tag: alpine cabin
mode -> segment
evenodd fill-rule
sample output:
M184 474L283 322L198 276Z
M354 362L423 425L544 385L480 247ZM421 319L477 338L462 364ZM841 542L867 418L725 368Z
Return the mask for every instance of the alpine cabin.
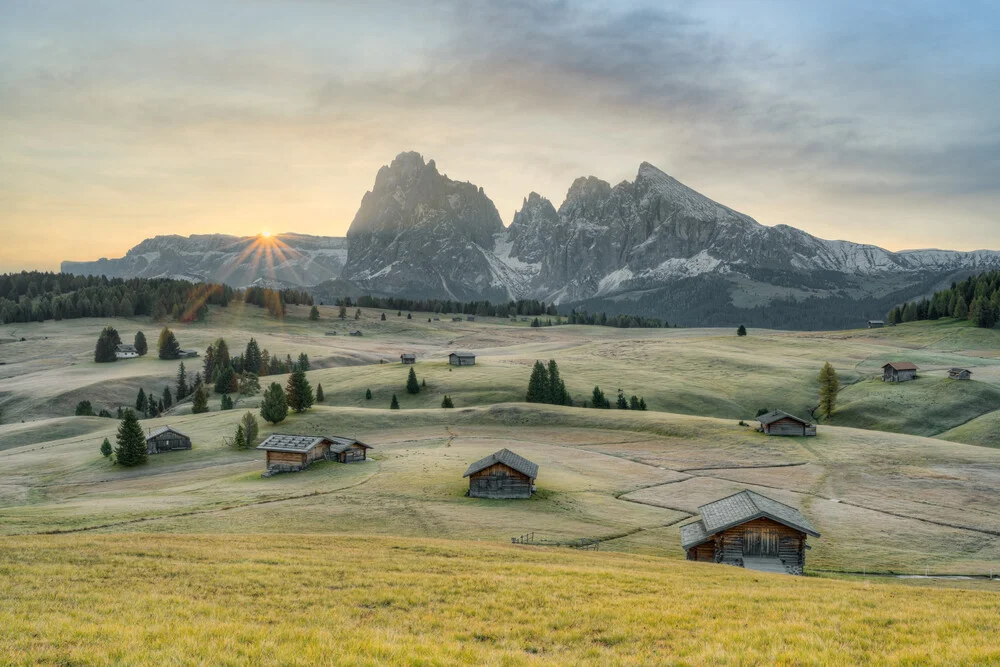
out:
M882 381L887 382L903 382L917 379L917 366L910 362L889 362L882 367L883 373Z
M416 359L416 355L412 353L404 353L400 355L401 363L405 365L411 365L415 364Z
M468 352L453 352L449 354L449 364L456 366L460 366L475 365L476 359L475 354Z
M957 368L953 368L949 370L949 378L955 380L970 380L972 373L970 370L966 369Z
M695 561L727 564L757 570L801 575L805 564L806 541L808 536L821 537L810 523L797 509L751 491L744 491L699 507L700 519L680 528L681 542L688 560Z
M867 325L868 323L868 328L872 329L877 328L882 328L885 326L885 322L882 320L868 320Z
M535 489L538 468L536 464L506 449L502 449L470 465L462 478L469 478L468 497L496 499L513 499L530 498Z
M768 435L779 436L816 436L816 426L807 421L780 410L775 410L756 418L761 426L760 431Z
M155 454L168 451L181 450L188 450L192 449L192 443L190 437L168 425L149 432L146 437L147 454Z
M366 450L371 447L354 439L333 436L295 435L275 434L264 440L257 448L266 452L266 476L281 472L296 472L309 467L315 460L333 460L345 463L366 460Z
M136 358L140 356L138 351L134 345L128 344L120 344L116 346L115 355L116 359L121 359Z

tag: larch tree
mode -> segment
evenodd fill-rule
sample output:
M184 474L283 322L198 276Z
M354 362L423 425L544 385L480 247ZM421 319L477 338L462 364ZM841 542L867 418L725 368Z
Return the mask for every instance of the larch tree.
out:
M822 415L828 420L835 411L837 395L840 385L835 369L828 361L822 368L819 374L819 395L820 399L819 410Z
M249 447L253 447L259 434L259 424L252 412L248 411L242 416L241 423L244 431L248 448Z
M165 360L177 359L180 355L180 347L173 332L169 328L164 327L159 335L158 344L158 355L160 359Z

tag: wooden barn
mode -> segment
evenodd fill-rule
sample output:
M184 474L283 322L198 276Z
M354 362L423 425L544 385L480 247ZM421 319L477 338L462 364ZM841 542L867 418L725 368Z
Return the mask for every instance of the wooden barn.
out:
M134 345L130 344L120 344L116 346L115 355L116 359L121 359L136 358L140 356L138 351Z
M797 509L751 491L744 491L699 507L700 520L681 527L681 542L688 560L729 564L764 571L802 574L805 563L806 540L808 536L821 537L810 523Z
M970 380L972 373L970 370L966 369L957 368L953 368L949 370L949 378L956 380Z
M917 366L911 362L889 362L882 367L883 373L882 381L887 382L901 382L913 380L917 379Z
M768 435L781 436L816 436L816 425L780 410L775 410L756 418L761 426L760 431Z
M885 326L885 322L882 320L868 320L868 328L872 329L875 328L882 328Z
M507 499L530 498L535 489L535 481L538 471L538 465L506 449L502 449L470 465L462 478L469 477L469 489L468 493L469 497L496 499Z
M400 355L401 363L405 365L411 365L415 364L416 359L416 355L412 353L404 353Z
M189 450L193 447L190 437L173 428L168 425L149 432L146 437L147 454L155 454L169 451L180 450Z
M476 359L475 353L467 352L453 352L449 354L449 362L451 365L460 366L475 365Z
M266 452L266 475L281 472L293 472L303 470L317 460L335 460L343 463L366 460L366 451L370 446L350 438L307 435L296 435L276 434L268 437L256 448Z

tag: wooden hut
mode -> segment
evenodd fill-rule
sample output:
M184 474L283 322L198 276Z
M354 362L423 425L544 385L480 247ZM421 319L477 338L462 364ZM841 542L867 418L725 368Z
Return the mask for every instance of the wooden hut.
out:
M535 481L538 471L538 465L506 449L502 449L470 465L462 478L469 478L469 496L478 498L505 499L530 498L535 489Z
M882 320L868 320L867 325L868 323L868 328L872 329L877 328L882 328L885 326L885 322Z
M400 355L401 363L405 365L411 365L415 364L416 359L416 355L412 353L404 353Z
M343 463L366 460L366 450L371 447L354 439L335 436L297 435L276 434L268 437L256 448L266 452L266 474L271 475L280 472L293 472L303 470L317 460L335 460Z
M116 359L121 359L136 358L140 356L136 347L131 344L120 344L116 346L115 353Z
M146 437L147 454L155 454L169 451L180 450L189 450L193 447L190 437L167 425L149 432Z
M761 426L760 431L768 435L781 436L816 436L816 426L807 421L780 410L775 410L757 418Z
M807 536L820 537L810 523L797 509L751 491L744 491L699 507L700 519L681 527L681 542L688 560L721 563L765 571L801 574L804 567Z
M349 332L349 335L352 336L359 337L363 336L363 334L361 330L354 330Z
M917 375L917 366L911 362L890 362L882 366L883 374L882 378L884 382L902 382L916 379Z
M949 378L956 380L970 380L972 373L969 369L956 368L949 369Z
M467 352L453 352L449 354L449 362L451 365L460 366L475 365L476 359L475 353Z

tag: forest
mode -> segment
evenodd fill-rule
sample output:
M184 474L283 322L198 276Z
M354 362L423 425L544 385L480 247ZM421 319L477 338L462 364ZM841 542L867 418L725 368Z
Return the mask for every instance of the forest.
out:
M1000 319L1000 270L969 277L961 282L953 283L949 289L938 291L932 297L910 302L891 308L886 319L892 324L923 320L936 320L943 317L970 320L979 328L993 328Z

